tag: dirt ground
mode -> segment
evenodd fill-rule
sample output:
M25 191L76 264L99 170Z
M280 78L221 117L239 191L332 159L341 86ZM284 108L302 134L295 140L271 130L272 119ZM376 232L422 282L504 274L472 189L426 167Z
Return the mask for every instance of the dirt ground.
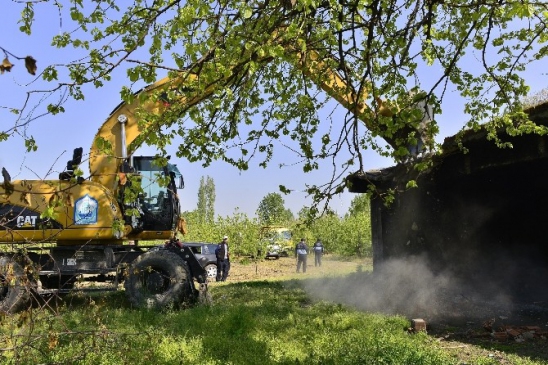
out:
M508 355L512 353L544 363L548 363L548 305L534 303L517 306L512 313L504 312L493 303L482 301L476 301L471 298L454 297L446 298L440 293L441 300L447 302L442 305L446 311L444 316L438 316L431 320L427 309L422 312L426 321L428 334L432 336L442 348L453 351L463 364L472 363L475 356L487 356L498 364L513 364ZM314 267L314 257L309 257L307 273L296 273L296 260L292 257L255 261L234 259L231 264L230 274L226 283L261 280L282 280L344 277L340 281L341 285L355 277L359 278L358 286L367 285L368 273L372 271L372 260L368 258L364 259L342 260L328 255L323 258L322 267ZM400 313L409 316L411 329L414 317L421 316L420 312ZM412 303L405 303L405 299L394 296L395 301L404 301L402 308ZM335 292L327 294L341 299L340 293ZM350 296L355 295L359 290L348 292ZM213 283L211 285L224 285L225 283ZM331 299L320 295L319 299ZM344 304L354 305L352 300Z
M332 275L341 274L346 274L372 268L372 260L368 258L361 260L339 260L326 254L322 261L322 266L318 267L314 267L314 256L309 256L307 264L307 273L296 273L296 259L292 257L282 257L278 259L268 259L255 261L248 259L232 259L231 266L228 282L237 282L257 280L284 280L302 278L315 278Z

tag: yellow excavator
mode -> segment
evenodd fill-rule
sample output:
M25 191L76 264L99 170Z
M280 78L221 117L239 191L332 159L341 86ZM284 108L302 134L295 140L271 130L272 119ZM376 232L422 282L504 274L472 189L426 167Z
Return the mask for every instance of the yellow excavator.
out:
M190 107L209 97L231 75L226 75L203 89L199 94L185 94L185 85L199 81L199 75L189 72L177 78L165 78L137 93L132 102L118 105L99 129L93 141L89 156L89 179L84 179L79 172L83 154L82 148L77 148L58 180L12 180L4 168L0 192L0 242L7 249L0 256L0 312L15 312L27 304L32 293L41 295L70 292L77 285L79 290L96 290L98 286L88 287L79 284L83 281L103 281L111 284L105 287L114 291L123 281L128 298L134 306L159 308L207 299L207 274L190 249L178 240L177 233L185 233L184 219L180 216L181 206L177 193L184 183L182 175L174 164L157 165L153 157L133 156L149 124L139 119L139 110L158 115L166 111L166 103L160 96L141 103L141 95L165 95L176 89L176 100L170 100ZM331 96L359 117L370 129L371 112L365 104L366 90L354 92L337 71L331 69L315 50L304 54L289 50L286 61L299 68ZM140 241L165 240L165 247L143 245ZM390 111L380 107L380 112L390 116ZM267 57L257 62L270 62Z

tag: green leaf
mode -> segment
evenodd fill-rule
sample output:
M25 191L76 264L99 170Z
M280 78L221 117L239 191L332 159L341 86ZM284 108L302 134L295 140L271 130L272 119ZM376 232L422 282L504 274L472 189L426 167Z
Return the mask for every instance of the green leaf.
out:
M25 139L24 143L26 148L27 152L33 151L34 153L38 148L36 142L32 136L29 138Z
M406 189L417 188L418 186L415 180L409 180L406 184Z
M253 15L252 10L251 8L245 8L243 12L243 15L244 19L249 19Z

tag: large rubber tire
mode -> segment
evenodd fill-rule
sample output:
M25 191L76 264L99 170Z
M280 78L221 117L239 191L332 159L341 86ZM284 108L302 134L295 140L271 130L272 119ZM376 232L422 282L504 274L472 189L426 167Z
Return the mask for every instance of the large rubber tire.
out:
M129 300L134 306L141 308L159 309L176 308L180 307L184 303L189 303L195 300L195 290L188 266L184 260L174 253L162 250L151 251L139 256L131 265L128 271L128 276L124 284L125 290Z
M4 256L0 258L0 312L9 313L16 313L29 303L30 295L29 287L27 287L28 281L26 278L23 267L10 257Z
M216 278L217 276L217 271L218 269L216 264L207 264L204 269L206 272L208 278Z

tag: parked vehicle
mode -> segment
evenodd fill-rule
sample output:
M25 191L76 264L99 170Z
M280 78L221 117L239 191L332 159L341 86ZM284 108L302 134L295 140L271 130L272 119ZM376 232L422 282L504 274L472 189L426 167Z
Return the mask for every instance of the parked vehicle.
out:
M278 259L280 257L288 257L291 252L293 248L292 239L292 233L288 228L280 226L266 226L261 228L260 235L263 246L266 245L266 253L265 258L269 259L270 258Z
M208 278L215 278L217 275L217 262L215 254L215 250L218 245L213 243L197 242L183 242L183 245L189 247L192 252L206 272Z

